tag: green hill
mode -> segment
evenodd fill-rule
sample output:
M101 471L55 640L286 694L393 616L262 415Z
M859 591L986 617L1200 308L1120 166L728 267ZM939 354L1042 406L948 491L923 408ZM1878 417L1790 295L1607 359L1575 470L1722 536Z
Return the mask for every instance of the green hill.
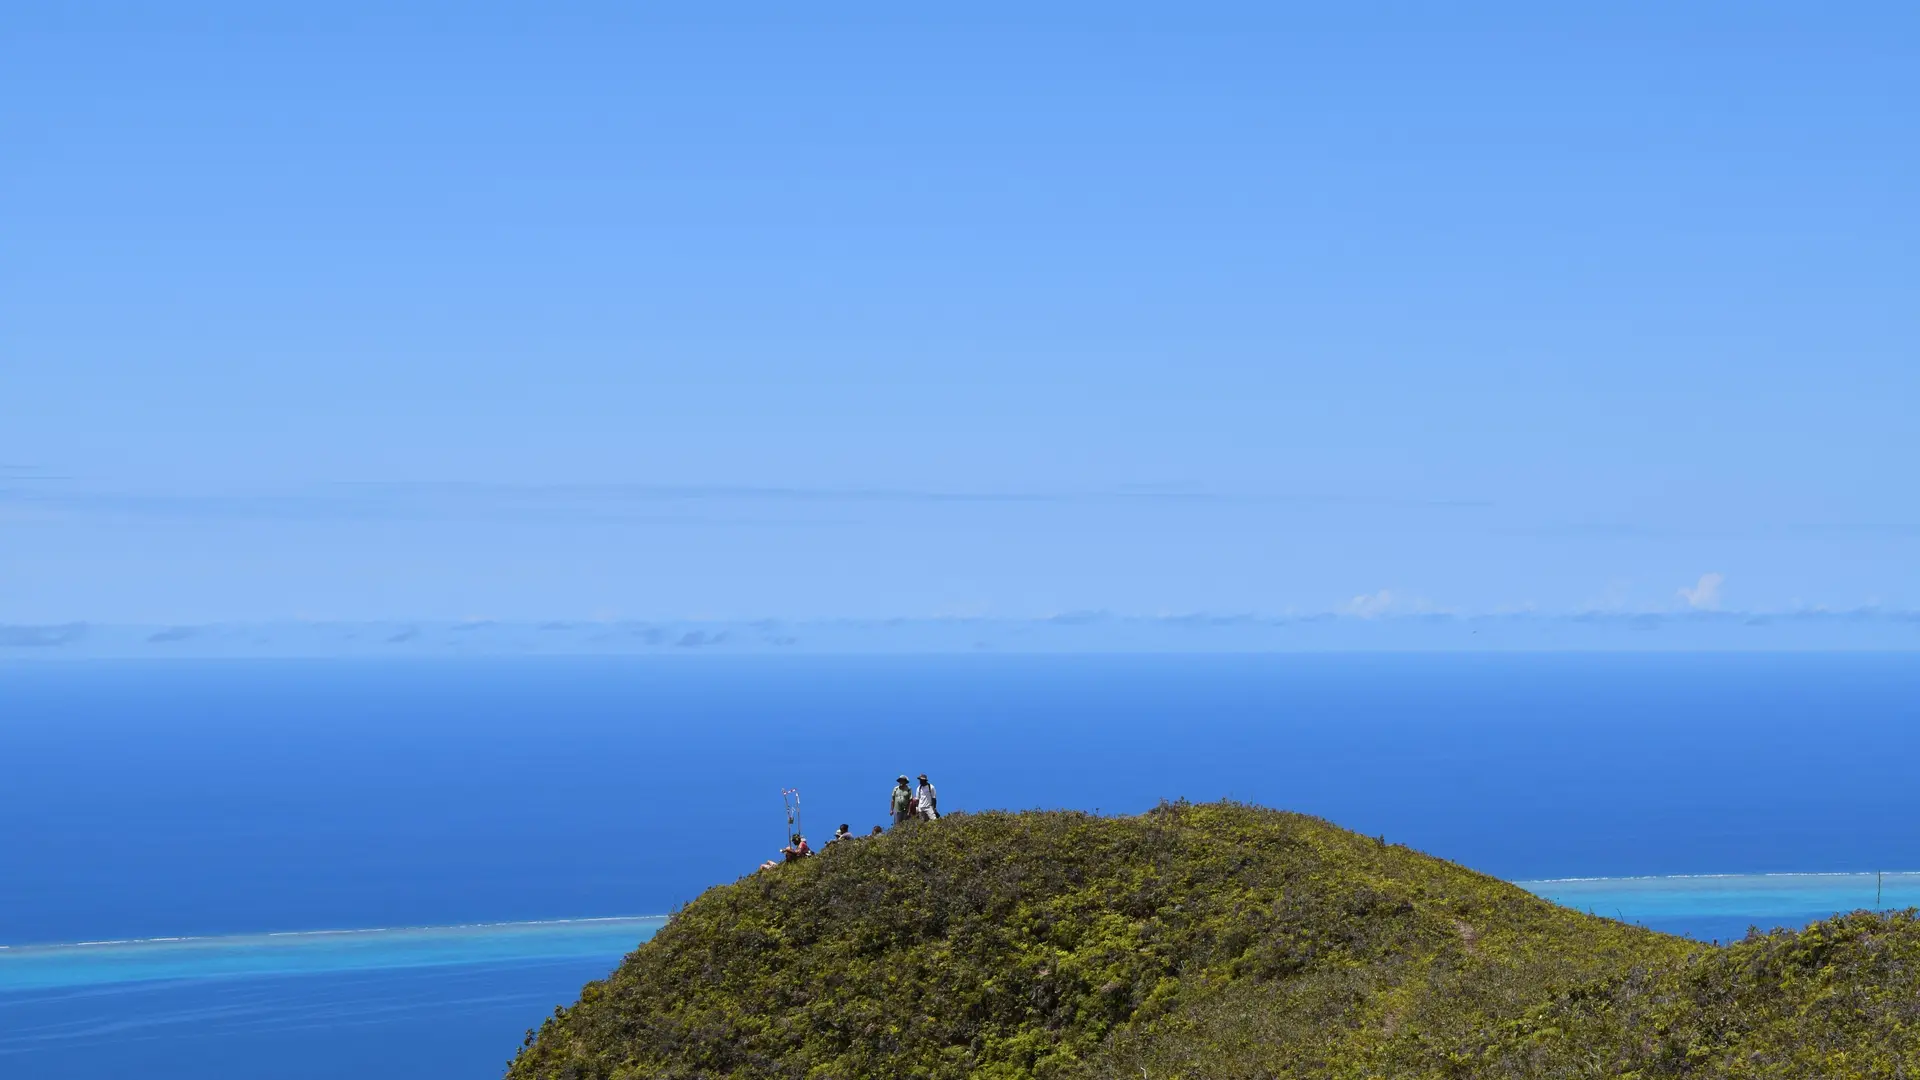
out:
M1128 819L1059 812L965 814L850 843L706 892L578 1001L547 1020L509 1070L511 1080L669 1080L673 1078L1122 1078L1409 1077L1918 1077L1920 932L1911 919L1856 916L1719 950L1555 907L1499 880L1308 817L1233 804L1178 805Z

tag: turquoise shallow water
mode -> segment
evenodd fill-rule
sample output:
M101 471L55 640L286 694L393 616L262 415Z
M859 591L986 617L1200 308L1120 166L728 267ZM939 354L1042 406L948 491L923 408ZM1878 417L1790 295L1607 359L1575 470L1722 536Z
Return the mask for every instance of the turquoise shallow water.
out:
M499 1075L522 1030L576 996L582 983L603 976L666 921L664 917L630 917L135 940L0 948L0 1076L55 1080L85 1080L124 1075L153 1076L143 1064L162 1064L181 1075L312 1080L336 1080L343 1075L410 1077Z
M0 993L135 982L358 972L460 965L497 965L536 961L596 960L612 963L665 924L664 915L483 924L447 927L389 928L136 940L0 948Z
M1567 879L1517 882L1539 896L1578 910L1708 940L1725 940L1742 936L1750 926L1765 930L1777 927L1797 928L1816 919L1854 910L1894 910L1920 906L1920 872L1739 875L1735 874Z

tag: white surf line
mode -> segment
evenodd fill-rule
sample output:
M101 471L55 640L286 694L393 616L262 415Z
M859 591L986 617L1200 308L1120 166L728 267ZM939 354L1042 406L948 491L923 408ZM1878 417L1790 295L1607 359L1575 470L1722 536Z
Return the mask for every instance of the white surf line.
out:
M1790 871L1736 873L1718 873L1576 877L1514 880L1509 883L1520 886L1577 883L1706 880L1745 878L1811 878L1872 877L1878 874L1889 877L1902 876L1920 876L1920 871L1903 870L1869 871L1794 872Z
M221 935L218 939L225 940L237 937L291 937L391 933L497 929L573 925L587 925L599 923L667 920L667 915L638 915L499 922L371 928L359 928L266 932L262 934ZM142 939L156 941L187 939Z
M665 922L671 917L663 914L612 916L391 927L251 932L222 935L179 936L10 945L0 944L0 951L75 949L211 942L227 942L264 939L435 932L471 931L655 921Z

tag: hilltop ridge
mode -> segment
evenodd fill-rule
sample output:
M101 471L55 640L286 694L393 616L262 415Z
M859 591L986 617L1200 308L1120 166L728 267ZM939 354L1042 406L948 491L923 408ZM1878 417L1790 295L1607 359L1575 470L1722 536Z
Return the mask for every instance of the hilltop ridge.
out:
M1918 1076L1914 1034L1920 931L1912 918L1859 915L1719 949L1557 907L1495 878L1306 816L1236 804L1180 804L1121 819L1063 811L958 815L852 843L706 891L618 968L544 1023L509 1068L509 1080L692 1080L696 1078L1116 1078L1691 1076Z

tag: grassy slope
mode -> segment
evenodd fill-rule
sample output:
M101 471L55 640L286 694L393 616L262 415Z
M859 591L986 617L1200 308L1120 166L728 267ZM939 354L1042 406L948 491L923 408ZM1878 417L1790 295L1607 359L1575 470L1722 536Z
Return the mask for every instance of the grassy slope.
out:
M515 1080L679 1078L1056 1077L1475 1076L1484 1068L1524 1069L1552 1060L1555 995L1601 979L1620 986L1683 963L1695 945L1553 907L1501 881L1303 816L1234 805L1170 806L1133 819L1046 813L963 815L845 846L705 893L572 1008L548 1021L509 1072Z

